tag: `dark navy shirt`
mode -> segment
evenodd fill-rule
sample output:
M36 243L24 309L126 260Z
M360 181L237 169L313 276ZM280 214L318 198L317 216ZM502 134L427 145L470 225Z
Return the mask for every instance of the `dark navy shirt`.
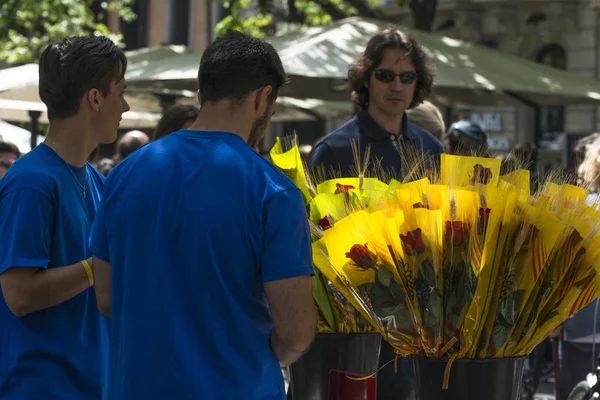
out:
M370 154L369 165L372 167L380 161L382 169L390 176L399 180L405 175L406 161L411 159L406 154L416 151L425 154L431 162L439 163L439 155L444 151L441 142L428 132L407 121L406 116L403 117L400 138L389 132L379 125L366 110L362 110L354 117L342 126L323 138L315 147L311 157L310 168L314 173L322 164L329 178L336 177L348 177L357 176L357 170L355 158L351 143L355 141L359 146L361 158L365 155L366 147L370 144ZM332 174L332 168L336 173Z

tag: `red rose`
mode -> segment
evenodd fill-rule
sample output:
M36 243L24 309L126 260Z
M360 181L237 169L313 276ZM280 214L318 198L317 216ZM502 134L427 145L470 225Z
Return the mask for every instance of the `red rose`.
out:
M372 252L368 249L366 244L364 245L356 244L351 247L350 251L345 253L345 257L351 259L360 269L366 270L371 268L375 266L376 262L376 254Z
M343 194L348 194L348 191L351 189L355 189L355 187L351 185L345 185L337 183L336 184L336 190L334 194L345 193Z
M463 225L462 221L446 221L445 224L446 232L446 236L450 242L454 246L459 246L463 244L465 239L463 229Z
M420 228L413 231L409 231L406 236L401 234L400 233L400 238L405 252L410 253L414 252L417 254L421 254L425 251L426 247L422 237L422 232Z
M323 229L321 230L326 230L332 227L332 219L334 219L330 216L328 215L319 220L319 226Z

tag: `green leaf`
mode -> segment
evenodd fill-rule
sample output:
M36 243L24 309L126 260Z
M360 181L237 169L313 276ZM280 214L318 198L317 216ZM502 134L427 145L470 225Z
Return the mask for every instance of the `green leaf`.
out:
M94 14L90 7L92 0L2 0L0 7L0 35L3 39L0 43L0 61L4 61L10 64L20 64L34 62L38 62L41 52L51 43L57 42L68 36L99 34L106 35L120 45L123 35L116 33L110 33L101 16ZM117 2L105 2L104 7L116 12L126 22L134 20L136 16L131 7L135 0L121 0Z
M313 288L313 296L317 305L325 319L331 328L335 330L337 329L338 323L336 318L334 309L331 303L330 297L326 285L325 280L325 276L319 270L315 270L315 274L312 278Z
M394 283L394 278L393 273L383 266L380 266L376 273L376 277L379 282L386 287L390 287L393 281Z

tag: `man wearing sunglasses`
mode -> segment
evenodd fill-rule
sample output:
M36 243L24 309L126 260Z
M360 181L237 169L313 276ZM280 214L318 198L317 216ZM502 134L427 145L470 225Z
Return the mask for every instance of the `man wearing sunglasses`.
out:
M358 114L345 124L322 139L314 148L310 164L311 171L320 176L324 172L327 177L340 176L345 177L356 176L357 166L351 142L356 142L362 158L368 145L370 147L369 166L381 166L387 178L403 179L415 162L415 155L425 155L431 161L439 161L439 154L444 151L442 145L432 134L408 122L404 111L420 104L430 95L434 77L433 72L420 45L406 32L396 29L388 29L371 38L365 50L349 68L348 78L353 90L353 99L361 109ZM361 159L360 165L364 165L365 160Z
M384 179L395 178L401 181L425 157L428 165L439 162L439 154L444 151L441 142L428 132L408 122L405 114L406 110L421 104L430 94L434 78L433 72L420 45L408 33L395 29L388 29L371 38L365 50L349 68L348 78L353 90L353 99L361 108L357 115L341 127L323 138L314 148L310 164L311 171L317 178L348 177L355 176L365 162L362 158L358 167L353 150L353 142L357 143L360 156L364 157L367 146L370 146L369 165ZM401 400L413 398L412 364L406 359L398 359L398 373L389 365L378 372L377 399L382 400ZM381 349L380 362L382 366L395 357L393 348L384 341Z

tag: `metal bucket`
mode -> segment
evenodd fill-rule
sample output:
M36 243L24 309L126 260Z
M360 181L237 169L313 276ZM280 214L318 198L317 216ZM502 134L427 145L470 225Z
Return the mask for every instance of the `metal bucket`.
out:
M350 387L351 396L343 395L345 400L374 400L374 397L369 395L376 387L374 379L362 381L347 380L347 376L364 377L377 373L382 336L378 334L318 334L310 350L290 367L291 383L290 391L292 400L327 400L341 398L339 393L348 393Z
M446 367L449 359L413 357L416 399L423 400L519 400L522 387L524 364L527 358L469 359L455 359L451 366L449 376L448 389L442 389Z

